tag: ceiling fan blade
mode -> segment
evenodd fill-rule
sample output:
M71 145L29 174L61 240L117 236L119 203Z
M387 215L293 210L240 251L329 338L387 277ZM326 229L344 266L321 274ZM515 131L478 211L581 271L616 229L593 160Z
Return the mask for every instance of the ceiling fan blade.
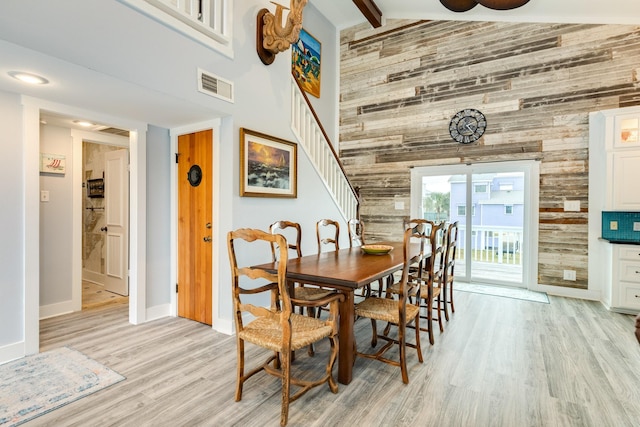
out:
M477 0L477 4L478 3L488 8L499 10L508 10L517 8L522 6L530 0Z
M470 10L479 3L475 0L440 0L441 4L448 9L455 12L464 12Z

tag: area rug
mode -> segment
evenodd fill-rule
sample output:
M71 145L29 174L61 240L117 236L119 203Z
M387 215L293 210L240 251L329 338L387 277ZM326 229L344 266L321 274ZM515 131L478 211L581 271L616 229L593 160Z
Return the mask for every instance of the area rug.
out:
M546 293L531 291L524 289L499 286L495 286L476 284L462 283L454 282L454 290L504 297L529 301L549 304L549 300Z
M23 358L0 365L0 427L16 426L124 380L123 376L81 353L68 347L63 347Z

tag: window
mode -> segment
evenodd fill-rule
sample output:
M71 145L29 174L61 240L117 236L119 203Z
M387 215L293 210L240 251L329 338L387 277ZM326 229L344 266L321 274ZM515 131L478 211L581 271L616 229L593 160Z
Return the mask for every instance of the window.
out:
M502 181L499 185L499 190L504 191L512 191L513 189L513 183L503 182Z
M457 208L457 215L460 216L465 216L466 214L466 205L458 205ZM472 216L475 216L475 205L472 205Z
M504 214L507 215L512 215L513 213L513 205L505 205L504 208Z
M486 183L484 184L474 184L474 192L477 193L487 193L488 189L488 187Z

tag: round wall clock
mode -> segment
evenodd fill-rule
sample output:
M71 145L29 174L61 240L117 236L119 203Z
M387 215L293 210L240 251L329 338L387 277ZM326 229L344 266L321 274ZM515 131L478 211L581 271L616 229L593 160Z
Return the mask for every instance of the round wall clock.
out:
M466 144L477 141L484 133L487 125L486 117L477 109L464 109L455 114L450 121L449 130L451 136L456 142Z

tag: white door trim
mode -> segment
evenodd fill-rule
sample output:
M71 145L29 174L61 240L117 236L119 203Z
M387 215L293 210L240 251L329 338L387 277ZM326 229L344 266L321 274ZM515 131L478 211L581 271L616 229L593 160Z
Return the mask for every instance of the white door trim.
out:
M73 182L73 191L72 198L73 208L72 265L72 306L74 311L79 311L82 307L82 228L82 200L83 196L82 189L83 177L81 173L74 173L72 178ZM81 171L83 159L83 141L100 144L106 144L129 149L129 141L123 144L123 137L99 134L82 130L72 129L71 132L73 151L73 171Z
M497 172L512 171L516 168L525 172L525 190L524 197L527 208L524 212L524 233L525 251L527 258L523 265L523 285L528 289L532 290L538 287L537 277L538 269L538 257L539 201L539 162L534 160L495 162L488 163L447 165L440 166L418 167L411 170L411 217L419 217L422 194L421 181L415 178L425 175L449 175L482 173L488 171ZM469 207L471 201L467 200L467 204Z
M171 149L172 154L178 153L178 136L210 129L213 129L213 156L212 217L212 314L212 327L218 331L220 316L220 312L216 303L220 301L220 255L222 250L226 256L226 233L221 232L225 229L221 218L221 195L219 190L223 182L228 185L229 177L222 179L220 164L221 119L212 120L176 128L170 129ZM170 315L177 317L177 300L176 285L178 277L177 268L177 250L178 188L177 165L174 159L171 171L171 211L170 270L168 287L170 291Z
M25 217L24 252L24 331L25 355L39 352L39 266L40 262L39 225L40 208L39 203L39 181L40 111L44 110L71 116L81 117L121 128L130 130L130 195L131 199L130 210L133 213L130 218L130 280L129 323L138 324L145 321L146 279L146 140L146 124L35 98L22 95L23 113L24 172L25 173L24 206ZM78 274L74 265L74 275Z

